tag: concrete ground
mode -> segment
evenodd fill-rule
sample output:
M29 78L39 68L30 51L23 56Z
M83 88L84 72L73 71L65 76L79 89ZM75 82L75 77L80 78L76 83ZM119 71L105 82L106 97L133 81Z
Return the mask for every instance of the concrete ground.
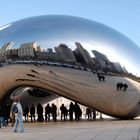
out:
M103 119L105 120L101 120L91 121L86 120L75 122L76 121L71 122L67 121L68 122L60 122L40 123L24 123L25 132L23 133L13 133L12 131L12 127L9 126L5 128L0 129L0 140L17 140L15 139L22 140L140 140L140 119L130 120L123 120L107 119Z

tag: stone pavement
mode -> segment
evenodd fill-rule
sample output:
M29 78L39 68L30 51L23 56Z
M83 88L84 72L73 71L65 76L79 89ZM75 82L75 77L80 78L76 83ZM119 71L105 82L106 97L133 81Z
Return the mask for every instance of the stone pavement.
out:
M105 120L87 121L87 120L76 122L75 121L71 122L64 122L36 123L24 123L25 131L24 133L12 133L12 127L8 126L10 127L0 129L0 140L49 140L140 140L140 135L139 137L140 131L140 119L130 120L125 120L107 119L103 119Z

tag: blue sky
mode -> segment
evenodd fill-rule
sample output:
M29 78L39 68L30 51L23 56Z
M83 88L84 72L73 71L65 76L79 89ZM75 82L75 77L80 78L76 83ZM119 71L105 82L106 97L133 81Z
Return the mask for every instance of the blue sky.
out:
M82 17L97 21L109 26L117 30L125 35L133 41L138 45L140 46L140 14L140 0L0 0L0 26L2 26L13 21L28 17L40 15L55 14L70 15Z

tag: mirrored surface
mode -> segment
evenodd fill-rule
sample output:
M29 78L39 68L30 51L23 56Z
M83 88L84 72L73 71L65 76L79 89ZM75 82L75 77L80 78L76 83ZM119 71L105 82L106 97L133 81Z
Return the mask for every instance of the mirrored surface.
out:
M4 92L0 97L2 98L10 89L22 86L27 86L34 87L48 91L48 90L57 95L63 96L88 106L93 107L102 112L109 115L122 118L132 117L132 118L138 115L140 111L138 111L139 106L140 92L139 84L140 80L140 64L139 59L140 53L140 49L136 44L120 33L109 27L97 22L77 17L48 15L49 16L41 16L24 19L6 25L0 28L0 48L1 75L15 73L8 82L10 83L1 90ZM15 83L11 84L14 79ZM131 103L130 107L126 106ZM123 105L125 109L121 108ZM1 84L2 88L3 84Z

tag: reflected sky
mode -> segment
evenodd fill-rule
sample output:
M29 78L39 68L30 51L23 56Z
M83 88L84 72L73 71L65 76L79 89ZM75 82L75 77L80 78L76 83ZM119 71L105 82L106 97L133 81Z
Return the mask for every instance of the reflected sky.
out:
M20 44L28 42L37 41L40 46L45 49L48 48L53 48L57 46L61 43L64 43L68 45L68 47L72 48L72 50L76 48L75 43L76 42L80 42L84 48L88 50L93 57L93 55L90 50L96 50L100 52L105 54L111 61L116 62L120 62L123 67L124 65L126 69L134 74L138 76L140 76L140 70L139 72L140 66L139 58L140 54L140 48L134 43L126 37L120 33L115 30L100 23L86 19L74 17L72 16L61 16L49 15L47 16L41 16L29 18L17 21L7 25L0 28L0 46L4 45L7 42L11 41L15 43L13 47L17 49L20 45Z

